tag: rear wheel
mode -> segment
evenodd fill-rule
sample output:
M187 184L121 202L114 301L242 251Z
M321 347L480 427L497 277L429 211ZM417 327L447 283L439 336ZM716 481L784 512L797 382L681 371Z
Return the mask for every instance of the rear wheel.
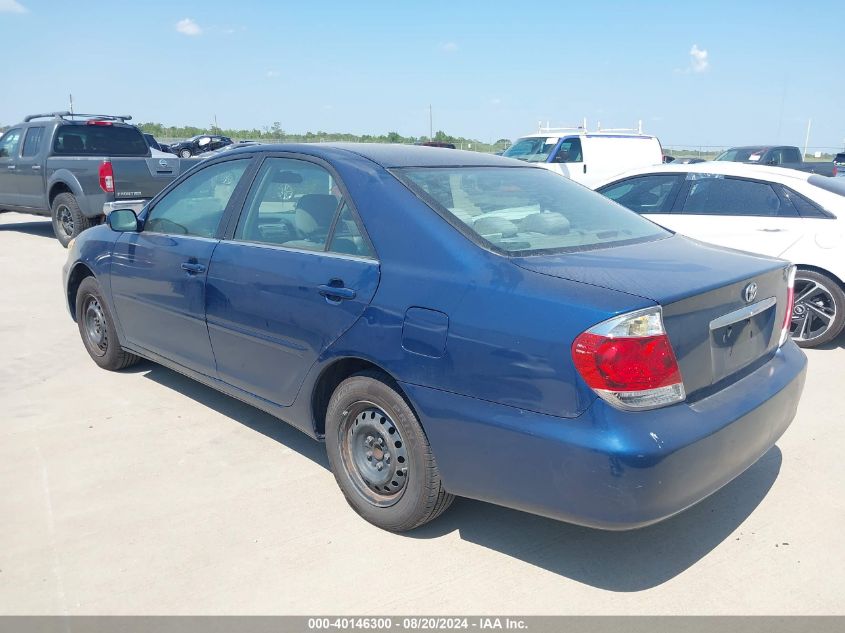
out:
M87 351L96 364L102 368L114 371L126 368L138 362L140 358L122 349L109 308L103 298L100 286L95 277L87 277L80 284L76 297L76 316L80 334Z
M74 195L70 193L61 193L54 198L51 210L51 215L54 234L63 247L67 247L70 241L86 229L93 225L92 221L83 214Z
M184 149L180 150L179 155L182 158L190 158L192 155L191 150L187 149Z
M819 272L799 269L796 274L794 291L795 297L790 332L793 339L801 347L810 348L829 342L838 336L845 325L845 294L838 282Z
M412 409L387 377L377 372L364 372L342 381L331 397L326 414L326 442L329 461L337 482L348 502L356 512L369 522L384 529L397 532L410 530L436 518L449 507L454 498L443 487L431 447Z

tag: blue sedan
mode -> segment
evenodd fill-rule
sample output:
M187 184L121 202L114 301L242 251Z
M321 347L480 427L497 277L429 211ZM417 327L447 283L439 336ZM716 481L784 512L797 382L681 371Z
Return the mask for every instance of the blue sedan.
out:
M394 531L410 530L439 516L458 494L596 528L627 529L654 523L687 508L735 478L771 448L792 421L803 387L807 359L788 336L794 271L786 262L704 244L672 233L593 192L546 170L498 156L414 146L319 144L245 147L205 161L172 183L139 213L115 210L104 225L85 231L72 243L64 273L66 299L88 353L101 368L119 371L143 358L155 361L274 415L326 445L332 472L351 507L372 524Z

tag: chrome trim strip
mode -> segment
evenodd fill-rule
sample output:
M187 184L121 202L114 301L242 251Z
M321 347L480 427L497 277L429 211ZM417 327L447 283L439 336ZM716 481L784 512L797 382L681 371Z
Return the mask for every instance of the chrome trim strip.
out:
M775 297L770 297L726 314L711 321L709 327L711 331L742 321L749 319L763 312L776 305L777 301Z

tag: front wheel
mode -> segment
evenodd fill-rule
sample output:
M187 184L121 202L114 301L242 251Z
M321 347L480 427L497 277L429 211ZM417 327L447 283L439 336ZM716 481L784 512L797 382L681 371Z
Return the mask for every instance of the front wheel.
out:
M60 244L66 248L71 240L77 236L83 231L93 225L92 221L83 214L74 195L70 193L61 193L54 198L51 208L51 215L53 231Z
M811 348L830 342L839 335L845 325L845 294L838 282L819 272L799 269L796 274L794 289L794 302L790 332L793 339L800 347Z
M87 351L96 364L102 368L114 371L126 368L138 362L140 358L122 349L110 311L103 297L99 282L93 277L86 277L80 284L76 297L76 318L80 334Z
M358 514L371 523L381 528L396 532L411 530L436 518L450 506L454 498L443 487L431 447L412 409L387 377L377 372L362 372L343 381L331 396L326 415L326 444L331 469L347 501Z
M180 150L179 155L182 158L189 158L193 155L189 149L184 149Z

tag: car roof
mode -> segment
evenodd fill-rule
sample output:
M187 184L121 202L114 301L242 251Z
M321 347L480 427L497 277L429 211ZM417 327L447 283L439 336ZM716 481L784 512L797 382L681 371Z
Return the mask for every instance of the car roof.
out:
M655 165L628 171L602 181L595 188L633 176L649 174L697 173L735 176L762 180L779 182L785 184L798 180L806 182L811 173L781 167L725 161L708 161L699 163L687 164L673 164Z
M358 155L385 168L400 167L444 167L477 166L523 167L530 166L523 162L491 154L453 149L412 145L371 143L309 143L304 144L273 144L245 146L231 151L227 155L231 156L237 153L272 152L295 152L323 158L329 160L343 157L348 158L350 154Z
M519 136L517 140L528 138L559 138L568 137L591 138L620 138L643 139L655 139L655 136L646 134L631 133L607 131L581 132L573 130L569 132L563 131L555 131L547 133L532 133Z

